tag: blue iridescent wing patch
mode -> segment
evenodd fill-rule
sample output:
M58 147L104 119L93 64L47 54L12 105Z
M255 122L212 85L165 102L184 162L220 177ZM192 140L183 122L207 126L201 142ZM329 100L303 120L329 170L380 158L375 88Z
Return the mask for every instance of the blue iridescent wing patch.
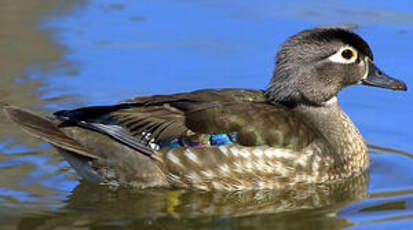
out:
M234 133L230 133L232 134L216 134L212 135L211 134L210 141L211 146L217 146L229 144L236 142L236 134Z
M161 147L184 147L195 148L213 146L218 146L230 144L236 142L236 133L231 133L229 134L211 134L213 135L205 134L197 135L181 136L183 137L167 140L161 140L157 141L157 144Z

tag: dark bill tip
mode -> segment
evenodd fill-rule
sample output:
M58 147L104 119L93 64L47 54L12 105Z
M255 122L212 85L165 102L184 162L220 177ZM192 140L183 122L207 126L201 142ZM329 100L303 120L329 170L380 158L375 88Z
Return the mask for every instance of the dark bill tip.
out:
M382 71L371 62L369 62L369 71L368 76L364 79L362 80L362 84L372 86L397 90L407 91L407 85L402 81L391 77L382 72Z

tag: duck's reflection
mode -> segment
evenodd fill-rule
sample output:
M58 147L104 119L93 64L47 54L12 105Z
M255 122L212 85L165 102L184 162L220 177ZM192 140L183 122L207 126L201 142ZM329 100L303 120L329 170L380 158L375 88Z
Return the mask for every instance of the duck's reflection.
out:
M316 226L325 227L329 229L340 228L351 224L346 220L340 219L335 214L337 210L351 202L367 198L367 191L369 176L367 172L361 175L355 176L347 180L325 185L303 185L287 190L275 190L241 191L228 193L224 192L207 192L180 190L152 189L148 190L133 190L121 188L116 189L92 184L82 181L67 199L66 204L59 212L35 218L31 217L21 219L20 226L42 227L73 226L99 226L108 224L134 226L141 226L150 222L150 226L157 224L166 224L169 220L184 219L197 222L205 218L221 217L230 222L238 218L249 219L259 225L268 226L269 222L261 219L276 220L278 225L286 221L291 223L291 218L302 218L307 214L316 212L324 218L318 218L310 217ZM305 221L301 224L305 225Z

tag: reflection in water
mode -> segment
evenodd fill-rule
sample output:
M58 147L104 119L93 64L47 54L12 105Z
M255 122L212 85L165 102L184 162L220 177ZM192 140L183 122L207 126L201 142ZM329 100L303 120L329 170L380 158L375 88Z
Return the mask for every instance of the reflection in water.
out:
M52 0L37 2L39 1L27 1L21 0L19 1L2 1L0 4L0 26L2 29L0 32L0 53L8 55L2 58L0 65L0 85L2 86L0 92L0 103L18 103L28 107L38 106L42 103L36 100L35 91L43 84L38 80L32 80L25 79L26 75L25 71L28 67L33 66L43 70L48 70L54 62L62 57L63 53L63 49L52 42L47 31L41 33L36 30L38 21L41 17L39 10L47 10L53 8L55 4ZM0 140L3 140L10 136L16 135L15 129L7 122L0 122ZM0 120L5 121L4 113L0 113Z
M62 61L65 53L64 48L56 44L51 37L51 30L39 30L39 21L45 19L46 12L53 11L60 15L64 15L69 12L75 7L86 3L83 1L46 0L38 1L14 0L1 0L0 5L0 51L2 55L0 63L0 105L5 103L16 104L39 111L41 105L55 101L60 98L49 98L41 101L36 99L44 83L41 77L45 74L58 68L65 69L70 66ZM9 217L30 212L29 207L36 207L36 209L50 209L50 205L58 203L56 197L59 193L54 187L58 186L65 190L65 184L72 182L69 177L66 182L62 182L63 176L58 174L59 170L68 171L62 167L68 164L62 162L58 156L49 151L49 147L39 140L20 137L21 133L5 118L4 114L0 111L0 221ZM32 73L29 78L29 69ZM62 6L56 10L57 6Z
M201 224L205 219L218 218L241 219L249 216L256 220L255 227L268 226L268 222L260 220L260 218L279 218L277 226L290 225L291 218L280 218L282 216L295 218L300 215L308 215L313 212L318 213L314 216L319 218L315 224L321 227L327 222L324 218L330 219L324 229L334 229L352 224L335 216L337 208L352 202L367 198L368 172L344 181L332 184L319 186L300 186L293 190L268 190L228 192L205 192L182 190L166 190L162 189L134 190L120 188L112 190L105 186L94 185L84 181L79 184L65 202L65 206L56 214L47 215L37 218L25 218L20 221L20 225L35 228L66 226L100 226L105 225L137 227L147 223L150 219L150 226L162 226L169 221L173 220L188 219ZM306 227L306 222L302 222L302 227ZM243 224L238 227L249 227Z

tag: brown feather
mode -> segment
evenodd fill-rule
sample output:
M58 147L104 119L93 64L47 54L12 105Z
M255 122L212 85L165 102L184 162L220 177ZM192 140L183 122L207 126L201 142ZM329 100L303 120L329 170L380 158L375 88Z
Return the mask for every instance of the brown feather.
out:
M62 132L58 129L57 124L53 123L53 120L48 119L44 118L25 110L12 106L7 105L3 107L4 110L8 117L27 132L32 135L40 138L54 145L62 148L71 152L73 152L82 156L94 159L100 159L95 155L91 154L88 150L73 139L67 136Z
M256 90L234 89L220 89L218 90L200 90L188 93L181 93L170 95L157 95L150 97L141 97L131 100L138 103L132 107L115 111L110 114L117 119L119 124L127 129L139 138L143 132L151 132L153 137L157 140L179 138L187 135L188 129L195 134L237 133L237 142L242 145L247 146L267 145L274 146L291 146L295 149L299 149L311 143L311 138L306 138L312 131L308 129L302 120L289 113L287 109L280 105L272 105L267 102L262 91Z

